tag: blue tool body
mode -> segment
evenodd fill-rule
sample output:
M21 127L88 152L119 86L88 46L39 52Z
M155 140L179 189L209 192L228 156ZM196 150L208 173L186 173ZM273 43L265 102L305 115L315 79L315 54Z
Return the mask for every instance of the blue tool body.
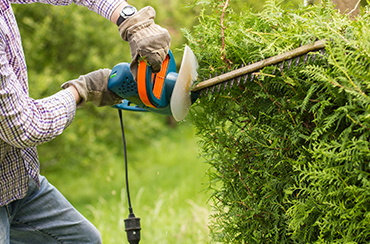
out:
M171 115L170 102L172 93L178 76L176 68L176 64L173 55L171 51L168 52L169 61L165 73L163 86L160 86L160 96L154 92L156 84L155 83L157 74L152 75L152 69L148 64L146 67L145 82L142 86L144 90L146 101L151 103L151 106L147 106L139 94L138 84L135 80L130 70L130 63L119 63L113 68L109 78L108 89L120 96L123 100L122 103L114 106L115 108L124 110L142 112L147 111L154 112L165 115Z

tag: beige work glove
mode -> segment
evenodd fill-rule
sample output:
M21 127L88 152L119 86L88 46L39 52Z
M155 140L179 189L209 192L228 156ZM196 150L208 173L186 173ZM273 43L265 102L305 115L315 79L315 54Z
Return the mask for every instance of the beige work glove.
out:
M165 29L154 23L155 11L153 8L148 6L142 9L124 21L118 28L122 39L129 42L132 60L130 67L131 72L136 80L138 65L138 58L140 57L144 58L151 67L154 73L156 73L160 71L162 63L168 53L171 39L169 32Z
M87 102L91 102L98 107L103 106L111 106L120 103L123 99L108 89L108 82L111 71L110 69L100 69L84 75L81 75L78 79L72 80L67 82L62 85L62 88L65 89L72 85L76 88L79 94L81 99L77 107L83 107Z

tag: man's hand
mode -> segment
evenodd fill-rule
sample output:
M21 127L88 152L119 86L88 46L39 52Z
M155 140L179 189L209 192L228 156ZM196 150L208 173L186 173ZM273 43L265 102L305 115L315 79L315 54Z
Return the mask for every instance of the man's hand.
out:
M80 98L75 100L80 102L76 105L79 107L83 107L87 102L91 102L98 107L103 106L111 106L120 103L123 99L108 89L108 82L111 71L110 69L101 69L81 76L77 79L69 81L63 84L61 88L66 89L72 87L76 88Z
M141 57L145 59L150 65L154 73L159 72L163 61L168 53L171 39L168 31L165 29L154 23L155 11L152 7L145 7L132 16L125 20L119 27L120 34L123 40L128 41L130 46L132 59L130 67L132 73L136 81L138 62L138 58Z

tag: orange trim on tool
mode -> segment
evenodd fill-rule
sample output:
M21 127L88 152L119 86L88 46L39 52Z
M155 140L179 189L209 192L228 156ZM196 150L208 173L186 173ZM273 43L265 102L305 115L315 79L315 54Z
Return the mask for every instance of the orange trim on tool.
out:
M169 61L170 59L168 54L162 64L162 67L159 73L157 73L154 84L153 95L158 99L160 99L162 93L164 81L165 81L165 77L167 72Z
M137 79L137 84L139 96L142 101L146 106L155 108L155 107L150 101L147 94L146 87L146 70L147 66L145 62L146 61L140 61L138 66Z

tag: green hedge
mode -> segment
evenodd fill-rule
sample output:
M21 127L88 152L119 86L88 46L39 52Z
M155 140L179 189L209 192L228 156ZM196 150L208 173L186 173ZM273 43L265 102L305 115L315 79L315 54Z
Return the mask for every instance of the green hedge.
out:
M369 144L370 130L370 99L368 95L370 87L370 23L369 8L364 8L361 15L355 22L338 13L327 0L320 5L292 9L289 5L283 6L273 1L267 3L263 11L257 13L247 8L237 12L229 7L225 8L219 1L208 1L199 17L199 23L193 31L183 30L189 44L197 56L200 65L199 74L201 79L234 68L239 65L258 61L320 39L328 40L325 54L316 54L316 60L274 72L275 67L268 67L258 72L253 81L248 80L244 85L203 97L192 107L191 118L197 129L203 154L210 165L210 188L215 211L211 219L211 230L213 241L227 243L368 243L370 239L370 148ZM223 26L224 38L220 32Z

